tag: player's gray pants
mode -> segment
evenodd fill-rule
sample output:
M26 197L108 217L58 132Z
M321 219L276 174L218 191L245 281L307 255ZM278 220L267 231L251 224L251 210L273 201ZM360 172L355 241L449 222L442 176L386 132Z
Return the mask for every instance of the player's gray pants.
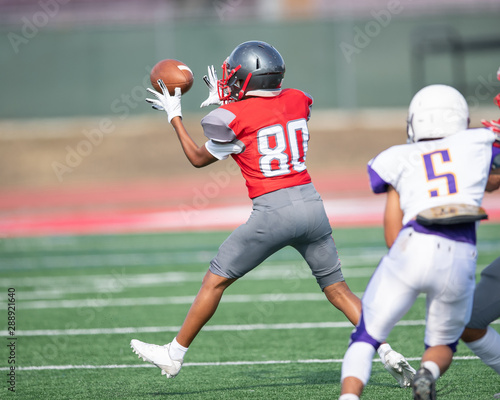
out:
M228 278L240 278L264 261L268 257L282 248L289 245L297 249L306 261L322 290L329 285L344 280L342 275L336 247L331 235L332 231L320 196L312 184L307 184L271 192L253 199L253 211L247 222L239 227L223 242L215 258L211 261L210 270L214 274Z
M480 280L475 289L474 294L474 299L471 319L467 326L468 328L477 329L486 329L489 324L500 317L500 257L495 260L487 267L482 271Z

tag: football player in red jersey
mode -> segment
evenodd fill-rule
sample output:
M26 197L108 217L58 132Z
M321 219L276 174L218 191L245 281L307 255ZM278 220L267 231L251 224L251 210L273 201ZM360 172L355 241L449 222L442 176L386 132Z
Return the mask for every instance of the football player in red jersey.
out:
M179 332L172 342L164 346L144 343L135 339L131 341L132 348L143 359L158 366L167 377L174 377L180 372L185 352L198 333L214 314L225 289L283 247L292 246L303 256L328 300L355 325L358 321L361 309L360 299L352 293L344 280L331 229L320 195L315 190L305 164L309 135L307 123L313 100L307 93L294 89L282 89L281 85L285 71L285 63L277 50L266 42L250 41L238 45L223 64L223 77L218 81L214 69L210 66L205 81L209 89L209 96L201 107L212 104L221 105L202 119L201 124L208 141L199 147L187 132L182 122L180 88L171 97L162 81L158 81L163 93L148 89L156 98L147 100L156 109L166 111L186 156L194 167L202 167L231 156L240 167L253 203L253 211L248 221L236 229L221 246L202 282L202 286L193 303ZM401 355L385 344L379 353L387 369L398 381L401 386L409 386L415 371Z

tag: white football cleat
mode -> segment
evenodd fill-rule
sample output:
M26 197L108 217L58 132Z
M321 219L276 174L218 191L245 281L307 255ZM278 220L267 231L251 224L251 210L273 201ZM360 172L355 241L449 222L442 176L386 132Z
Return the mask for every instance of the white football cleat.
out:
M131 347L136 354L145 361L149 362L160 368L163 371L160 373L168 378L174 378L179 373L182 366L183 360L173 360L169 354L170 343L163 346L153 344L149 344L135 339L132 339L130 343Z
M391 349L385 354L383 360L385 369L397 380L401 388L410 387L414 376L416 371L406 360L403 355Z

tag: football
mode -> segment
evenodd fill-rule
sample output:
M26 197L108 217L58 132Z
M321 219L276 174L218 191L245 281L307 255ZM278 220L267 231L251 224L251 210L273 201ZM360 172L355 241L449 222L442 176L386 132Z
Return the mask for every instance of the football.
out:
M159 91L161 94L161 90L157 82L158 79L162 79L168 89L170 95L174 95L174 91L176 87L180 87L183 95L192 87L194 80L193 74L190 68L185 64L180 61L173 59L166 59L158 62L152 69L150 75L150 80L155 90Z

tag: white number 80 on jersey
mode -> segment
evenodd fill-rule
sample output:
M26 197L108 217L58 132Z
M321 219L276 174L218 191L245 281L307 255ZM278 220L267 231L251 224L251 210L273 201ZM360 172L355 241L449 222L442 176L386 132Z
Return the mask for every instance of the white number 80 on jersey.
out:
M259 152L262 156L259 161L260 169L265 177L274 177L288 174L292 169L299 173L306 169L305 160L308 147L309 134L306 119L293 120L288 122L285 131L282 125L273 125L259 130L258 135L258 148ZM270 145L272 141L276 144L274 146ZM299 141L302 148L299 150Z

